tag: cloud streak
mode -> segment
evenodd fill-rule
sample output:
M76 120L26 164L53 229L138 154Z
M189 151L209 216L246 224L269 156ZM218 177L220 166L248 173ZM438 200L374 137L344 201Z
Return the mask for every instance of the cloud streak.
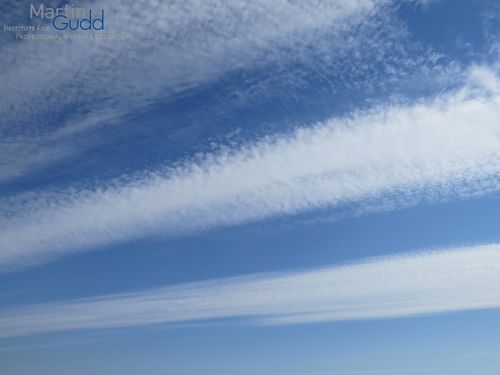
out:
M92 128L113 123L159 100L170 100L176 95L216 81L231 72L257 69L276 62L305 61L313 55L331 59L340 57L345 51L359 48L364 33L353 38L349 31L363 19L378 13L385 1L371 0L339 1L319 1L309 4L281 1L241 1L235 2L190 0L161 3L151 0L121 2L97 1L92 3L92 7L105 9L107 16L107 32L129 34L127 40L109 40L15 41L3 36L0 46L0 65L5 68L0 73L3 97L0 103L0 121L1 149L7 148L7 153L0 151L0 157L9 159L9 165L0 164L0 182L25 174L34 169L63 159L80 151L77 141L71 137ZM29 8L17 1L6 5L6 24L25 24ZM67 107L72 107L72 115L67 119ZM324 45L324 39L331 41L327 49ZM358 69L363 71L363 64L358 62Z
M413 87L441 88L456 69L430 49L413 40L397 15L397 3L385 0L346 0L305 2L277 1L201 1L197 0L160 2L152 0L119 2L101 1L92 2L92 7L106 9L108 32L127 32L132 38L124 40L13 41L10 34L4 33L0 42L0 63L4 68L0 73L3 96L0 105L0 161L0 183L7 183L73 157L84 158L84 153L93 147L107 144L106 130L110 125L120 127L122 133L133 127L131 117L147 114L149 109L160 103L169 105L177 100L193 97L214 85L218 88L216 98L200 105L193 121L208 122L216 132L217 126L210 119L229 116L242 108L255 111L264 103L295 103L307 97L307 92L328 96L330 101L340 101L361 92L372 98L396 86ZM16 1L5 5L5 24L26 24L27 7ZM175 126L162 117L163 126ZM318 81L323 85L323 95L317 86ZM184 132L192 129L183 125Z
M111 102L127 106L137 102L144 104L164 91L178 92L191 86L216 79L225 72L277 60L285 60L302 54L309 41L318 39L326 33L344 31L387 1L367 0L318 1L310 4L282 1L240 1L232 3L216 0L207 2L195 0L161 3L150 0L121 2L103 1L92 2L92 9L104 8L107 14L107 31L116 33L125 32L132 38L124 40L73 40L18 43L18 42L3 43L0 63L7 68L0 74L5 90L11 93L0 105L0 112L17 118L26 113L41 113L37 105L41 98L45 105L92 101L96 98L112 98ZM12 12L18 12L26 17L27 8L15 3L5 7ZM67 88L69 80L79 89L75 90Z
M287 136L270 137L238 149L227 149L215 154L208 154L167 169L130 177L125 181L118 180L109 185L83 190L76 189L4 200L0 204L5 213L0 231L0 268L9 269L43 262L72 253L122 241L153 235L175 236L214 228L264 220L280 215L290 215L317 209L339 207L347 203L359 203L379 197L389 202L406 194L424 192L434 200L498 190L500 167L500 100L496 92L478 95L470 88L456 94L439 98L431 102L408 106L396 106L355 114L348 118L336 119L298 130Z
M14 308L0 312L0 337L11 337L70 330L113 328L227 318L238 318L250 324L299 324L311 322L395 318L467 310L500 308L500 244L487 245L399 255L369 259L350 264L312 270L264 274L172 286L133 293L111 295L93 298Z

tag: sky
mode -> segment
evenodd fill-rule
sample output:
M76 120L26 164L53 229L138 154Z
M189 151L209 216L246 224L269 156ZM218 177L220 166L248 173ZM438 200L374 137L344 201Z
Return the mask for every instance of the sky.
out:
M69 12L56 19L38 11L65 6L59 1L34 2L6 0L0 4L0 300L0 371L1 375L166 374L184 375L499 374L500 362L500 5L495 1L409 0L327 0L307 1L264 0L72 1L70 7L102 18L103 30L64 30L55 27Z

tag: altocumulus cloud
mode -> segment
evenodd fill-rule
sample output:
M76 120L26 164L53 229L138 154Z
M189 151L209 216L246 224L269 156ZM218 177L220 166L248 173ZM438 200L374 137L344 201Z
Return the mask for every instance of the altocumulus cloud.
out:
M248 324L294 324L311 322L404 317L466 310L500 308L500 245L493 244L473 247L453 248L431 252L424 252L369 259L360 262L320 269L283 273L257 274L243 277L177 285L138 292L12 308L0 312L0 337L12 337L72 330L115 328L214 319L237 318Z
M497 190L500 167L500 101L494 80L498 80L494 73L484 68L474 68L470 76L480 85L469 84L463 90L420 104L386 107L298 129L292 135L271 137L237 149L230 149L186 162L180 166L129 178L127 182L120 182L88 190L75 189L4 200L1 204L4 212L16 212L3 217L0 232L0 267L5 270L40 263L74 252L92 249L104 245L150 235L180 235L221 226L233 225L322 208L333 208L345 203L360 202L379 197L389 200L406 192L426 191L443 198ZM485 88L481 83L486 78L494 83Z

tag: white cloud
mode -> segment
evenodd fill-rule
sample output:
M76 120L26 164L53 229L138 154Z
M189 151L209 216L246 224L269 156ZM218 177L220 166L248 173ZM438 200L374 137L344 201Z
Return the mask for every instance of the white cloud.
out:
M3 96L0 102L0 159L9 159L9 165L0 164L0 181L25 174L36 168L58 161L82 149L82 133L99 125L117 124L119 119L159 100L169 100L176 95L218 80L227 73L243 71L248 75L271 64L283 65L296 63L308 65L322 77L325 69L337 72L343 82L361 84L351 77L357 73L370 82L374 77L372 62L389 67L383 73L389 82L402 71L429 63L422 50L410 59L403 32L384 16L388 11L381 0L349 0L305 2L273 1L208 1L190 0L162 2L145 0L120 2L102 1L93 3L92 8L106 8L107 32L124 32L132 35L130 40L7 41L0 46L0 78ZM248 97L272 95L276 85L261 78L253 87L235 88L235 101L246 102ZM17 14L6 15L11 22L19 22L26 9L15 2L6 8ZM288 81L298 90L304 77L281 73L279 81ZM74 114L69 121L60 122L60 113L69 107ZM84 139L91 144L95 139Z
M77 40L12 42L3 44L0 63L4 68L0 74L4 93L8 92L0 106L0 113L17 118L26 113L39 113L45 109L39 106L40 98L44 106L68 104L101 98L111 98L111 103L131 104L138 101L143 104L163 92L177 92L192 85L213 80L228 71L278 59L286 59L303 51L303 44L327 32L344 30L385 1L367 0L318 1L313 3L302 3L283 1L239 1L235 2L188 0L162 3L144 0L119 2L99 1L92 4L93 9L105 8L107 32L129 34L131 39L124 40ZM12 4L10 8L26 11L24 6Z
M255 275L172 286L133 293L111 295L94 298L12 308L0 312L0 337L9 337L67 330L110 328L222 318L239 318L251 324L291 324L327 321L391 318L500 307L500 244L489 245L375 258L351 264L313 270Z
M88 190L71 190L10 199L0 203L5 212L16 212L3 218L0 232L0 268L7 269L39 263L74 252L112 243L150 235L177 235L211 228L267 219L277 215L292 214L380 197L390 202L393 195L397 199L409 192L427 191L436 200L498 189L500 166L500 109L498 93L470 96L468 89L453 95L416 105L383 108L341 119L334 119L311 127L299 129L291 135L264 139L257 143L238 149L209 154L176 167L139 176L129 176L127 180Z

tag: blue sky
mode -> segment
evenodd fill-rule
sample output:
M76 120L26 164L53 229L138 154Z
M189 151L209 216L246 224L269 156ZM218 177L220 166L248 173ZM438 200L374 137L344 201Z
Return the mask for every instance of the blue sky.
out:
M307 2L281 1L143 1L71 3L75 6L105 11L105 31L56 32L91 37L79 40L25 40L5 26L51 25L51 19L30 18L30 2L4 2L1 6L0 77L0 374L261 374L265 375L390 374L497 374L500 369L500 199L500 112L499 5L493 1L418 1L346 0ZM45 7L61 6L59 2L44 2Z

